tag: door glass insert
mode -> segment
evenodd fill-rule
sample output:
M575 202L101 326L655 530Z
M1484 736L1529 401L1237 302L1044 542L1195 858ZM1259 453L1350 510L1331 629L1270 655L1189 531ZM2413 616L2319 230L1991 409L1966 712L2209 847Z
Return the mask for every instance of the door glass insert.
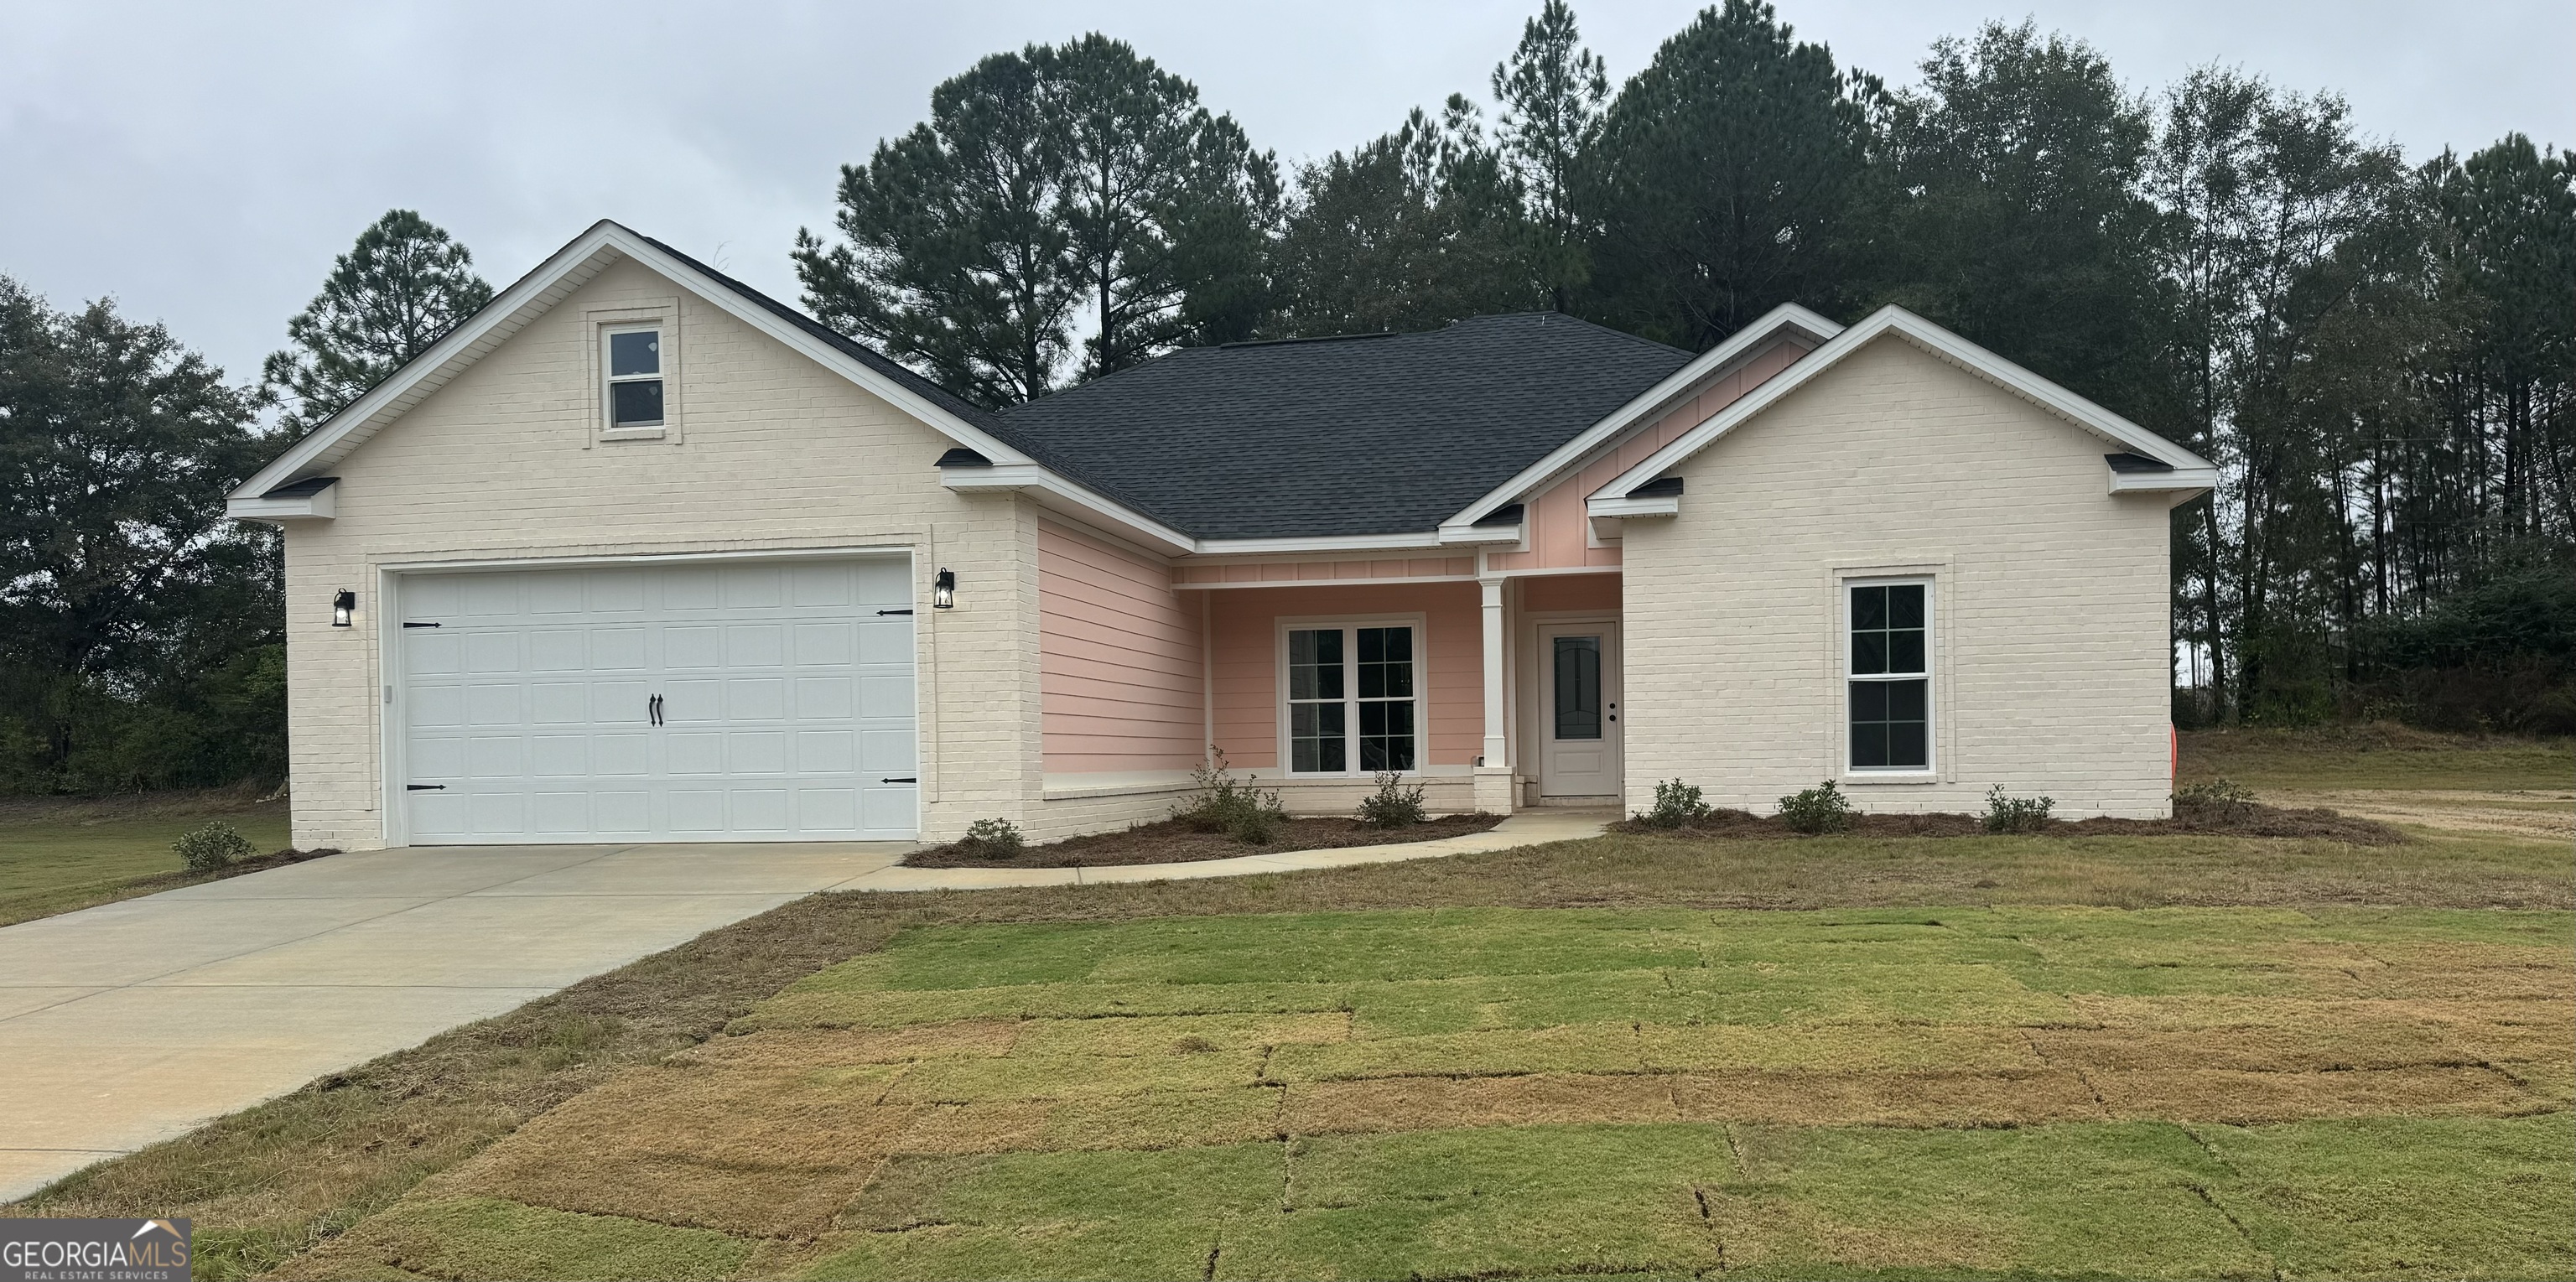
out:
M1553 638L1555 739L1562 740L1600 740L1603 736L1603 709L1601 659L1602 638L1597 636L1561 636Z

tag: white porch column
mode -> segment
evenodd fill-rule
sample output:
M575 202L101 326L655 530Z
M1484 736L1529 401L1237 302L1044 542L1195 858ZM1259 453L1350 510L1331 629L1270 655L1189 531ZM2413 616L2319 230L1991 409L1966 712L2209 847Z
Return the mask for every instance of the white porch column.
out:
M1474 778L1474 799L1479 810L1491 813L1512 813L1516 799L1507 730L1505 631L1504 578L1492 576L1479 578L1482 605L1483 753Z

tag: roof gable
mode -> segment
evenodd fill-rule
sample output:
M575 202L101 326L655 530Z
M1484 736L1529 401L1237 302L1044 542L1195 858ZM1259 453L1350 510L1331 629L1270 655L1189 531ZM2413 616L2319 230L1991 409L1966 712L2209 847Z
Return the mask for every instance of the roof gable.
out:
M990 416L885 357L632 230L604 219L519 279L416 358L312 430L231 492L234 500L256 500L285 485L322 473L619 260L631 259L850 380L968 448L1009 464L1035 461L996 430Z
M1598 489L1591 497L1596 515L1645 514L1603 508L1641 498L1638 491L1793 392L1822 377L1854 353L1883 337L1895 337L2048 411L2118 447L2124 453L2163 466L2165 482L2151 488L2170 490L2206 488L2216 482L2215 466L2189 450L1900 307L1889 305L1841 332L1803 358ZM1659 505L1678 502L1669 496L1646 496Z

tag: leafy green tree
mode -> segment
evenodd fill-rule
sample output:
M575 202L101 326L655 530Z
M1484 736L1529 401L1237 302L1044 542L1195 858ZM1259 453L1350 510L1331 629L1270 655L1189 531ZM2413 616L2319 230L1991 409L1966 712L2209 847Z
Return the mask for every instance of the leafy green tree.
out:
M1863 186L1882 89L1874 77L1838 70L1826 46L1796 41L1770 5L1754 0L1724 0L1665 43L1648 66L1619 90L1603 120L1593 204L1601 219L1593 262L1604 317L1644 335L1694 349L1707 349L1782 301L1835 309L1854 292L1846 269L1849 213Z
M1279 193L1275 160L1253 150L1236 122L1199 106L1197 87L1140 56L1126 43L1093 33L1060 47L1031 50L1042 76L1056 87L1065 165L1059 218L1070 237L1070 269L1092 312L1086 377L1116 372L1171 347L1216 336L1197 333L1193 320L1236 338L1250 329L1246 298L1259 299L1260 257L1246 251L1275 213ZM1227 305L1188 305L1193 293L1227 300Z
M1079 288L1070 271L1071 233L1060 217L1066 153L1054 93L1032 53L991 55L933 90L931 118L900 138L880 143L867 166L842 166L835 223L847 241L833 245L800 228L793 254L809 312L838 330L867 338L960 397L989 407L1026 401L1052 390L1071 344L1070 323Z
M1504 168L1524 195L1528 219L1530 269L1558 311L1569 310L1572 294L1589 278L1582 212L1578 204L1580 173L1598 139L1609 85L1603 60L1582 45L1573 11L1564 0L1546 0L1539 15L1526 21L1514 54L1494 69L1490 81L1494 98L1503 106L1496 137Z
M352 249L338 257L318 296L288 324L290 346L267 357L263 367L263 388L283 402L280 426L297 433L309 429L376 385L490 300L492 288L471 270L471 251L412 210L393 209L361 233Z
M1117 41L1094 34L1069 43L994 55L933 91L932 118L901 139L881 143L868 165L842 168L836 245L801 229L794 254L808 309L827 324L872 340L953 392L984 405L1005 405L1041 396L1061 383L1082 321L1091 328L1075 378L1096 377L1182 344L1244 338L1271 306L1267 249L1280 212L1276 160L1253 148L1237 123L1200 107L1196 88Z
M2464 291L2464 347L2449 376L2460 442L2490 456L2475 472L2493 484L2469 495L2461 515L2499 545L2542 539L2576 542L2576 157L2539 148L2516 132L2460 162L2447 152L2428 169L2448 231L2448 260Z
M1495 148L1486 142L1475 106L1454 94L1437 118L1417 107L1401 128L1348 152L1336 152L1300 170L1299 191L1277 254L1284 301L1273 332L1300 336L1430 329L1461 317L1545 306L1545 296L1526 272L1520 194Z
M2147 106L2125 95L2105 59L2090 47L2054 34L2044 37L2027 21L2014 28L1990 22L1971 40L1942 38L1921 65L1922 86L1894 95L1885 150L1894 180L1874 188L1893 197L1881 217L1892 230L1882 244L1893 281L1883 295L2082 393L2144 417L2158 385L2157 324L2165 305L2154 252L2163 218L2141 189L2154 132Z
M256 396L225 384L221 372L181 346L159 325L130 323L104 300L67 315L0 276L0 782L49 790L223 782L255 772L282 773L283 688L259 672L278 672L275 539L225 522L224 493L261 462L269 447L254 429ZM253 731L227 742L224 727Z

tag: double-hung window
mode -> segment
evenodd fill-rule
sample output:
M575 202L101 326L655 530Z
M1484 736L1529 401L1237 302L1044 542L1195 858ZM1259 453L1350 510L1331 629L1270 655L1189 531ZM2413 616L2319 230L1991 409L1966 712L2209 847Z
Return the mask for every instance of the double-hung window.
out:
M1419 726L1416 629L1408 624L1295 627L1285 632L1287 734L1290 772L1302 774L1368 773L1417 770Z
M1924 771L1930 768L1928 583L1918 582L1864 583L1848 585L1848 761L1853 771Z
M665 420L661 329L657 326L609 328L605 333L607 379L605 389L609 428L614 431L662 427Z

